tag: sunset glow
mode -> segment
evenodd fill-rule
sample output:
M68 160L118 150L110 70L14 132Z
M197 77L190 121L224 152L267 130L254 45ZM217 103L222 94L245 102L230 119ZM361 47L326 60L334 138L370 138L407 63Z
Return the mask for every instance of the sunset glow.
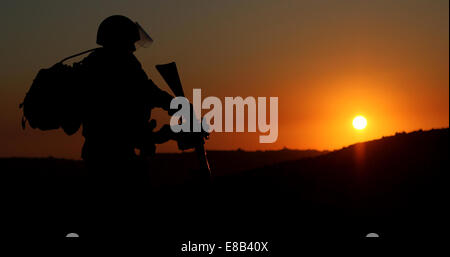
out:
M49 67L65 57L97 46L95 42L96 31L100 22L110 14L123 14L137 21L155 40L149 48L139 48L135 54L148 76L164 91L170 90L156 70L155 65L176 61L187 99L193 101L193 88L202 88L202 99L212 96L220 98L240 96L244 98L251 96L278 97L278 137L274 143L267 144L259 143L260 133L243 132L235 133L212 133L207 143L207 149L233 150L240 148L245 150L304 149L332 150L404 131L449 127L449 45L448 0L389 1L267 1L221 1L143 1L135 5L114 1L106 3L95 1L85 10L78 1L63 2L31 1L22 6L20 1L9 1L0 11L3 24L10 24L4 35L3 49L9 49L1 52L0 75L2 82L0 89L0 139L3 145L0 156L50 156L79 159L83 139L80 132L70 137L60 130L48 132L20 128L22 113L18 108L39 69ZM157 108L152 111L152 119L157 120L158 128L171 120L166 111ZM172 141L158 146L157 152L178 152L177 143ZM367 123L366 129L356 130L352 123L356 115L363 115ZM121 121L111 121L112 126Z

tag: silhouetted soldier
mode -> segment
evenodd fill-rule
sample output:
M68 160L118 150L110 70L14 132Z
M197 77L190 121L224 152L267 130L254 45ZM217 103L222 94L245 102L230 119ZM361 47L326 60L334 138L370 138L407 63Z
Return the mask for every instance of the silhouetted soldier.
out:
M168 111L173 96L161 90L148 78L141 65L133 53L136 49L135 44L150 39L142 36L147 34L141 30L140 26L125 16L115 15L105 19L99 26L97 36L97 44L103 46L93 52L81 62L80 69L83 78L82 95L83 103L82 120L83 128L82 135L86 138L82 151L82 157L94 179L95 183L94 187L104 188L109 186L120 194L127 190L135 188L138 183L146 180L146 173L138 159L134 149L143 149L143 142L148 133L151 108L160 107Z

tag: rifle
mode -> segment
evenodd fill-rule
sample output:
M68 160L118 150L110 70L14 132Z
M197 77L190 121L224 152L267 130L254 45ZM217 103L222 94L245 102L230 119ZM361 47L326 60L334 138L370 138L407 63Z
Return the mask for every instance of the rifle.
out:
M208 133L202 132L200 133L196 132L192 132L185 134L187 132L183 132L177 133L181 135L175 135L175 140L177 140L179 148L183 150L184 149L194 148L196 152L199 159L200 165L200 170L207 172L209 177L211 174L211 172L204 145L205 143L205 138L207 138ZM170 62L172 63L157 65L155 66L158 71L168 85L171 90L176 96L180 96L185 97L184 91L180 80L175 62ZM192 120L191 124L198 121L195 116L195 114L192 110ZM164 128L168 129L168 125Z

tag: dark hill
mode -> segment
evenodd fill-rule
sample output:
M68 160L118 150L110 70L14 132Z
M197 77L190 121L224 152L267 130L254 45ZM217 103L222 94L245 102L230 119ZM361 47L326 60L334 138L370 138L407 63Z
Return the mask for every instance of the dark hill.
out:
M185 179L190 173L179 170L189 170L192 153L158 155L154 164L164 175L162 180L169 183L147 195L140 195L136 198L120 199L120 195L93 199L90 194L83 195L84 184L89 178L82 162L47 158L41 159L0 159L1 178L2 188L9 201L3 205L6 210L12 210L15 217L14 229L3 233L20 233L34 229L47 232L45 236L54 236L75 230L96 236L105 236L105 231L118 231L123 229L125 237L144 235L163 235L184 240L208 236L221 239L249 238L253 240L273 240L284 247L296 247L300 238L363 238L368 232L375 232L385 237L435 237L446 233L447 182L444 175L449 169L449 128L405 133L353 145L326 154L313 151L295 151L285 150L273 152L209 152L211 164L217 173L210 188L189 187ZM153 178L161 179L160 173Z
M292 227L292 220L301 219L309 220L318 227L337 225L357 230L368 231L375 228L380 232L388 231L392 234L400 234L404 236L422 236L415 233L426 231L428 236L432 237L444 231L443 224L445 211L448 200L446 190L448 182L444 175L449 171L449 128L403 133L363 143L359 143L318 157L286 162L257 169L242 173L237 177L228 177L219 183L222 188L233 188L235 195L244 195L261 196L266 199L264 205L283 213L284 218ZM317 220L323 220L318 225Z
M32 180L33 184L45 183L49 181L65 183L78 178L82 179L88 175L86 170L82 161L47 157L49 158L0 158L0 177L4 181L15 182L22 184L26 181ZM298 150L282 149L284 150L264 151L245 151L241 150L231 151L218 151L216 150L208 151L208 157L212 171L214 176L232 175L243 171L291 160L314 157L327 153L327 151L305 150ZM153 180L152 184L160 186L175 185L182 184L196 168L196 154L193 152L184 152L182 153L159 153L150 161L152 170L150 172Z

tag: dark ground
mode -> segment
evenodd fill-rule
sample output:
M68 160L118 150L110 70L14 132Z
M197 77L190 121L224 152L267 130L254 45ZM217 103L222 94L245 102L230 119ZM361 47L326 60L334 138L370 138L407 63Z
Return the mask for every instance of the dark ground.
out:
M214 175L212 185L206 186L193 179L195 171L189 171L192 165L193 153L158 155L153 162L152 182L146 185L146 190L128 190L126 194L105 192L97 196L90 195L86 191L89 174L80 161L53 159L24 159L18 158L0 159L1 182L7 201L3 207L8 216L3 218L9 229L2 231L7 237L20 237L37 233L41 239L63 239L67 232L78 232L85 240L124 239L137 241L145 239L149 246L178 254L181 242L189 240L217 241L228 240L269 241L272 250L297 250L298 243L310 240L361 240L368 232L376 232L386 239L425 238L440 237L446 233L447 183L444 176L449 167L449 129L404 133L354 145L328 153L288 150L264 152L246 152L242 151L224 152L218 151L208 152Z

